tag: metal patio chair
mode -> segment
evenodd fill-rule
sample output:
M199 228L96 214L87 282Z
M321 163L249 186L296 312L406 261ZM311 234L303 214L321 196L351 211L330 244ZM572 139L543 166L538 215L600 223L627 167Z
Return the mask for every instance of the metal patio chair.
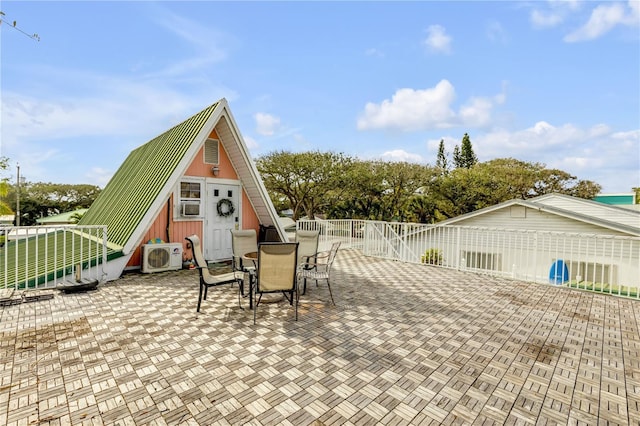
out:
M297 230L296 232L295 241L299 243L298 250L298 264L300 268L303 265L312 261L318 251L319 237L319 230Z
M232 272L241 274L241 276L238 280L239 284L239 291L243 296L245 293L245 274L251 274L255 272L255 266L252 262L248 263L243 257L246 253L258 252L257 234L255 229L248 229L244 230L231 230L232 238Z
M305 294L306 290L306 285L307 279L312 279L316 281L316 286L318 286L318 280L326 280L332 303L335 305L330 284L330 275L332 266L341 243L339 242L332 243L331 250L325 252L317 253L313 262L308 262L300 266L298 270L299 275L303 280L303 289L302 294Z
M224 284L230 284L239 281L234 272L218 275L212 275L209 270L208 265L202 253L200 238L196 235L192 235L185 238L191 245L195 265L199 272L199 295L197 307L197 312L200 312L201 304L202 300L206 300L209 286L210 287L218 286Z
M263 294L282 292L289 304L294 306L295 316L296 322L298 317L298 309L299 295L297 289L297 257L298 243L293 242L285 243L268 242L266 243L260 243L258 247L258 258L255 283L253 287L254 297L254 325L256 322L257 311L262 298Z

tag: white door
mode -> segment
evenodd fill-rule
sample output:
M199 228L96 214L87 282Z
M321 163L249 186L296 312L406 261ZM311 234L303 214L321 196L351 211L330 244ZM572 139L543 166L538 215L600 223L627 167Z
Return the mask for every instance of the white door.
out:
M239 202L241 189L240 185L211 183L207 185L207 217L205 233L206 237L205 242L204 253L205 259L214 261L232 258L231 230L236 228L236 224L239 224L240 210Z

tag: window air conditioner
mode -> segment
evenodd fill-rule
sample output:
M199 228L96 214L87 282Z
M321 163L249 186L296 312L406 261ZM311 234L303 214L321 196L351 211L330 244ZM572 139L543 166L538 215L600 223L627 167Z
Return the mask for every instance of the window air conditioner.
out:
M181 206L181 215L184 216L200 216L200 202L183 202Z
M142 273L149 273L173 270L179 270L182 266L182 243L160 243L158 244L144 244L142 247Z

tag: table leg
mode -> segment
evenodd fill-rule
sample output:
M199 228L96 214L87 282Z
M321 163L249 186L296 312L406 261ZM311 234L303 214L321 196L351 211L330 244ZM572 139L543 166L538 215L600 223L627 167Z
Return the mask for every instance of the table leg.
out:
M253 309L253 298L255 285L255 281L256 277L255 278L254 273L250 272L249 275L249 305L250 309Z

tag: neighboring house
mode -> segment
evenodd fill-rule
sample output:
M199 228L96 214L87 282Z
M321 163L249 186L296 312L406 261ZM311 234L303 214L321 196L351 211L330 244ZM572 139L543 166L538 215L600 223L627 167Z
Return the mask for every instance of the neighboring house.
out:
M637 243L640 236L640 212L584 199L558 194L549 194L526 200L515 199L437 223L435 227L440 228L452 225L471 228L464 237L455 236L462 267L479 268L481 263L484 269L507 272L514 268L514 275L531 276L541 276L555 260L564 258L564 262L569 266L571 280L589 277L601 282L623 282L638 287L640 272L640 256ZM589 236L608 236L595 243ZM445 244L449 246L453 243L452 238ZM475 234L472 228L482 229ZM528 231L537 231L535 235Z
M125 269L141 268L141 247L149 241L176 243L187 249L185 237L194 233L202 239L204 257L209 261L230 259L232 254L230 229L256 229L258 234L262 225L277 233L281 241L286 241L286 233L278 221L278 216L234 120L226 100L222 99L200 112L132 151L80 221L78 225L107 225L109 256L107 281L118 278Z
M82 209L78 209L73 211L45 217L44 218L36 219L36 223L39 225L68 225L75 224L74 219L74 214L83 215L88 209L84 208Z
M440 222L436 225L448 225L497 227L520 230L554 231L574 233L590 233L626 236L640 236L640 212L588 200L560 194L548 194L526 200L516 199L508 201Z
M15 219L15 215L0 215L0 226L13 226Z
M606 204L613 205L629 209L640 211L640 204L637 204L636 194L637 193L634 192L630 193L604 194L599 194L592 199L595 201Z

